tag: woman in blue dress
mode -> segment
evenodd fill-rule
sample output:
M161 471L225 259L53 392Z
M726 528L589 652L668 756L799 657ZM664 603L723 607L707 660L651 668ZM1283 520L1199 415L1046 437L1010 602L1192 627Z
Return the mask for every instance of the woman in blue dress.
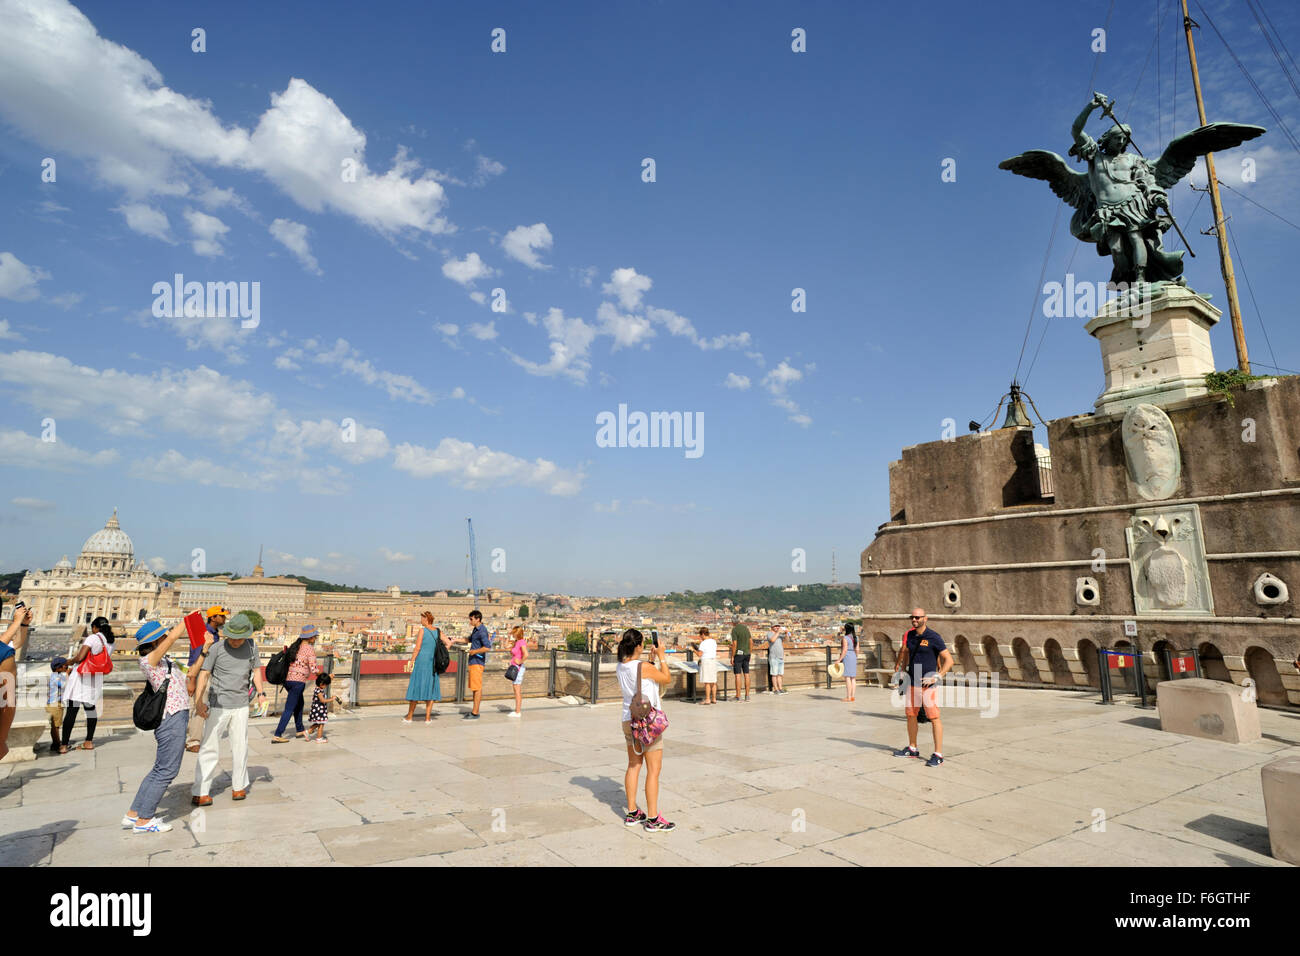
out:
M852 703L855 699L855 688L857 672L856 636L854 623L845 623L842 637L842 644L838 661L842 662L844 667L844 677L846 685L846 697L841 700Z
M405 697L408 701L408 712L402 723L412 724L417 703L423 702L425 706L425 725L432 722L432 703L440 700L440 682L435 666L435 649L439 640L450 649L450 640L442 635L440 629L434 626L432 613L426 611L421 615L422 631L416 642L409 665L411 675Z

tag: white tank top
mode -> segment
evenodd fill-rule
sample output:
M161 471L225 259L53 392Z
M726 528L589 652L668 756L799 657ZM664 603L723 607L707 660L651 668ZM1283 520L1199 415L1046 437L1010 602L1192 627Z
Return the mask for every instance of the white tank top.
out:
M631 720L630 709L631 702L636 693L635 685L638 662L634 661L619 663L617 667L617 675L623 697L622 722ZM647 677L643 676L641 682L641 692L655 708L661 709L660 691L658 683Z

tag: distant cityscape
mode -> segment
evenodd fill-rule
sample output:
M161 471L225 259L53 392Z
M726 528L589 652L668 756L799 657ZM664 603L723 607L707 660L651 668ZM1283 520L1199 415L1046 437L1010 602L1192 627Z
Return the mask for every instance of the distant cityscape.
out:
M843 622L862 615L855 588L822 584L775 586L736 591L684 592L613 599L562 594L525 593L487 586L475 594L451 589L416 593L391 585L382 590L340 589L337 585L266 573L260 561L247 576L221 574L186 577L159 575L135 558L134 543L121 526L116 511L84 542L74 563L66 555L50 569L32 569L22 574L17 594L0 593L6 619L20 600L33 609L34 636L27 657L36 660L65 652L74 631L100 615L115 624L120 635L129 638L137 623L152 618L169 625L190 612L216 606L255 613L263 620L262 639L269 645L286 642L308 624L318 627L321 651L340 655L356 651L405 653L420 632L419 615L427 610L451 636L468 635L468 611L479 606L490 629L501 631L523 625L530 646L545 649L579 641L594 648L626 626L654 627L667 647L681 645L702 626L729 626L735 618L759 626L759 639L774 620L788 629L792 641L824 642L837 634Z

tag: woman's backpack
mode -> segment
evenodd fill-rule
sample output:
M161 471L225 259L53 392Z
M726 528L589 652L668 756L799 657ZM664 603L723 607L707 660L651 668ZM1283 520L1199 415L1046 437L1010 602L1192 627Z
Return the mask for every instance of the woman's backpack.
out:
M642 662L638 661L636 680L636 691L630 703L631 730L634 742L634 751L639 754L658 740L670 725L667 718L663 712L652 705L642 692ZM635 744L640 744L642 749L636 750Z
M265 678L268 683L275 685L282 685L286 682L290 664L297 658L302 639L300 638L287 648L273 655L268 661L265 668Z
M450 655L445 645L439 636L435 635L435 641L434 664L435 673L440 675L446 672L450 665Z
M147 679L142 691L133 703L133 721L136 727L145 731L156 730L161 724L165 710L172 671L171 661L167 659L167 676L156 691Z

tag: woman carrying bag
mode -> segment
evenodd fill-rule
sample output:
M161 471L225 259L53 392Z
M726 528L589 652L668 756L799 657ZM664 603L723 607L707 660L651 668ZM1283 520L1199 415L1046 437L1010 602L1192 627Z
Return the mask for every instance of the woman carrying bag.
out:
M62 745L59 750L60 755L68 752L73 728L79 707L85 709L87 733L81 749L92 750L98 715L98 705L102 698L104 675L112 671L110 650L116 639L108 620L100 615L92 621L89 634L85 637L76 655L69 661L71 672L64 690L64 702L66 709L62 730Z
M412 724L417 703L425 703L425 725L432 724L432 706L435 701L440 701L440 681L436 666L437 645L441 642L445 648L450 648L450 641L442 636L440 629L435 626L432 614L426 610L421 616L422 630L416 641L412 656L407 666L410 674L406 696L408 703L408 713L402 720L402 724Z
M185 749L185 740L189 717L189 697L184 673L166 658L167 651L186 630L184 619L170 629L157 621L148 621L139 628L135 636L141 669L153 693L166 695L161 701L155 700L153 715L159 721L152 728L157 744L155 763L141 783L129 810L120 823L125 828L131 828L136 833L164 833L174 828L155 813L168 787L178 775Z
M661 709L660 688L672 680L663 650L657 644L652 648L649 662L642 660L643 636L639 630L631 628L624 632L619 644L617 674L623 697L622 728L627 749L628 763L625 779L628 809L624 821L627 828L642 824L647 832L672 831L676 825L664 819L658 812L659 779L662 766L664 735L667 723ZM637 808L636 797L641 767L644 761L647 771L645 790L648 815Z

